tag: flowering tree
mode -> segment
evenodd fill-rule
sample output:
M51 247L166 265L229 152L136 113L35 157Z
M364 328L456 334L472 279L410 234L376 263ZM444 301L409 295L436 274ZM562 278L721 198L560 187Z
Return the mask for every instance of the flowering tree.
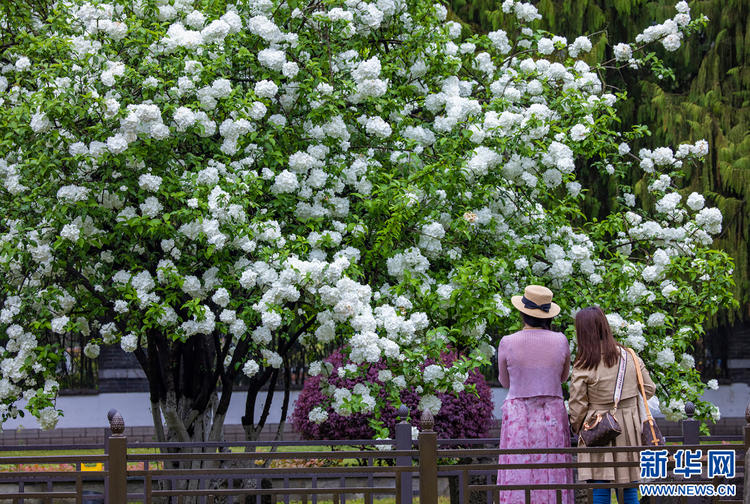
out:
M508 332L519 325L506 300L531 282L551 285L567 323L578 308L596 303L608 313L616 334L642 354L659 386L664 409L674 415L681 399L697 400L703 388L685 353L705 318L730 302L731 260L710 248L722 217L696 193L686 199L673 190L672 178L709 151L706 142L631 153L627 143L647 132L640 127L621 136L613 132L619 95L611 94L594 69L577 58L592 47L586 36L572 42L532 28L538 14L532 5L508 0L503 8L518 18L517 32L498 31L457 44L461 26L446 21L446 8L423 1L242 1L237 3L151 0L90 3L75 0L25 7L10 4L0 19L0 125L2 282L0 407L4 418L16 415L20 398L45 429L56 425L54 335L77 330L90 339L85 354L95 358L101 345L117 344L137 356L149 381L155 426L159 440L220 440L234 379L242 372L253 379L243 422L249 439L255 434L253 405L259 383L277 375L285 354L296 340L311 348L335 340L348 344L346 378L366 377L369 366L385 358L392 380L369 380L354 393L328 384L326 365L312 366L337 414L377 412L381 388L394 399L405 385L421 387L419 409L441 410L437 392L460 389L469 372L495 352L486 329ZM635 196L625 187L619 211L602 221L585 222L577 207L583 189L575 171L584 161L617 178L637 162L650 173L650 190L659 201L653 215L634 208ZM623 65L661 65L644 47L659 40L670 50L697 24L681 1L677 16L616 51ZM420 363L438 358L450 346L463 354L451 367L420 371ZM309 413L316 422L326 421L325 404ZM718 414L715 406L699 405L700 418Z

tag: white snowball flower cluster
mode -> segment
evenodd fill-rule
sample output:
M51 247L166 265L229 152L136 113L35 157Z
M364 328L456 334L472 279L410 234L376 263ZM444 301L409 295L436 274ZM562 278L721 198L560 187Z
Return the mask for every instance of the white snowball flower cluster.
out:
M627 324L624 331L625 335L625 344L637 351L642 351L645 347L647 342L644 333L644 325L640 322L635 322L631 324Z
M423 375L425 381L434 385L437 385L438 381L444 378L445 373L442 367L437 365L431 364L424 369Z
M403 253L395 255L387 260L388 273L400 280L403 279L405 271L409 271L412 275L417 275L426 273L430 264L427 258L424 257L417 248L411 248Z
M157 192L161 185L163 179L161 177L149 174L144 174L139 177L139 186L143 189L152 192Z
M259 371L260 367L255 360L249 359L243 366L242 370L245 375L249 377L253 377Z
M22 72L29 69L31 67L31 63L28 57L23 56L19 58L18 59L15 64L15 70L19 72Z
M669 403L665 407L662 403L661 410L665 417L669 421L679 421L686 417L684 410L685 405L685 401L681 399L671 399Z
M285 170L275 176L275 182L271 189L273 191L279 193L290 193L298 189L299 185L296 175L286 170Z
M576 124L571 130L571 138L575 141L580 141L586 138L590 131L589 128L581 124Z
M687 200L687 204L692 210L697 211L701 210L705 204L705 198L701 195L694 192L690 194Z
M368 118L366 124L366 129L369 134L377 136L381 138L386 138L390 136L392 132L390 125L381 118L376 116L372 118Z
M88 358L93 359L97 358L100 352L100 346L94 343L89 342L84 349L85 354Z
M61 334L65 332L65 328L69 321L69 317L65 316L54 318L51 322L51 330L56 333Z
M666 315L662 313L654 313L649 316L647 324L650 327L660 327L664 325L666 317Z
M53 408L49 407L44 409L39 413L38 422L42 430L50 430L54 429L58 422L60 417L57 410Z
M256 83L255 88L255 93L258 97L263 98L273 98L278 93L278 87L273 81L263 80Z
M722 216L720 211L716 208L703 208L696 217L696 223L705 229L709 234L716 235L720 233L722 228Z
M127 353L131 353L135 351L138 343L138 339L136 335L132 333L128 333L127 335L122 337L121 342L121 349Z
M640 44L647 44L653 41L660 40L664 48L668 51L674 51L680 48L683 35L679 28L686 26L690 21L690 9L684 1L675 6L678 12L674 19L668 19L663 23L650 26L636 37L636 42Z
M576 38L574 42L568 46L568 50L569 54L572 58L576 58L582 52L588 52L592 49L592 45L588 37L582 36L577 38Z
M613 49L615 57L617 61L629 61L632 57L632 50L630 45L621 43L616 45L615 45Z
M665 270L671 263L671 258L664 250L660 249L655 252L653 259L653 264L644 268L642 272L642 277L645 282L655 282L663 279Z
M282 366L283 362L282 357L275 352L266 349L262 349L261 351L263 358L267 361L268 365L274 368L278 369Z
M711 408L711 417L714 423L718 422L721 418L721 415L719 407L717 406L712 405Z
M226 307L230 301L230 297L229 293L226 288L220 287L222 288L217 289L215 293L212 297L212 300L218 305L222 307Z
M491 32L487 35L489 39L500 54L507 54L512 48L509 42L506 31L501 30Z
M667 367L675 363L675 356L673 350L669 348L665 348L657 353L656 364L662 367Z
M333 407L336 413L340 415L345 417L351 414L350 408L347 403L352 397L352 393L350 390L341 388L336 388L333 394Z
M420 398L420 401L417 410L422 411L428 410L434 415L438 415L442 406L442 402L437 396L433 395L425 395Z
M388 85L386 81L380 79L381 65L380 59L376 56L368 60L360 62L357 66L351 73L351 75L357 85L356 93L348 98L355 104L367 98L376 98L384 95L388 89Z
M328 413L321 407L319 406L312 409L308 415L310 421L316 424L320 424L325 422L328 418Z
M422 235L420 236L419 247L429 255L436 256L442 249L442 245L440 240L445 236L445 230L440 223L436 222L422 226Z
M679 365L683 368L683 369L688 370L695 368L695 360L693 356L689 354L683 352L682 357L682 358Z

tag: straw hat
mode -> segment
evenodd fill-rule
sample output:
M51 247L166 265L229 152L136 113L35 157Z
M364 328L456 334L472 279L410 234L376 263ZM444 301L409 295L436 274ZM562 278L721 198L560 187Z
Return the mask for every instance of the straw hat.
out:
M524 296L513 296L511 299L512 304L521 312L534 317L543 319L552 318L560 313L560 306L552 302L553 294L551 290L545 287L536 285L530 285L525 288Z

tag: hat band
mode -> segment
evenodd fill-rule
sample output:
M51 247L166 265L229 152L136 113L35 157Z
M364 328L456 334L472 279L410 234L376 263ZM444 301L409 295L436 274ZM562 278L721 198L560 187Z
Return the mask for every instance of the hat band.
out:
M527 309L538 309L544 311L545 313L549 313L551 307L551 303L548 303L539 305L532 301L528 299L524 296L521 300Z

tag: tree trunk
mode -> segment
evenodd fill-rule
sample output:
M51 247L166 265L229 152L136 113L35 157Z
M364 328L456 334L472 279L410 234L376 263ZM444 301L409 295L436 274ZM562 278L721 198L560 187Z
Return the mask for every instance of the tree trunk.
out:
M160 442L172 442L185 444L195 442L222 441L225 416L232 392L231 381L223 377L221 382L230 385L224 387L220 397L217 385L221 370L216 370L216 361L223 353L215 336L197 335L185 342L168 340L163 333L151 329L148 333L148 349L139 348L136 355L149 381L151 408L156 440ZM219 467L216 461L183 460L166 464L167 468L196 470ZM159 483L161 489L188 490L198 489L199 480L178 480L174 482L164 480ZM162 453L198 453L216 450L184 446L177 448L163 448ZM185 504L194 504L199 500L185 497Z
M233 391L233 384L250 350L251 339L247 336L237 341L230 365L223 365L234 341L217 331L209 335L196 334L186 341L174 340L159 330L152 328L146 332L146 348L139 346L135 354L148 379L156 438L160 442L172 442L184 444L195 442L220 442L224 440L223 428ZM258 440L267 420L280 370L267 368L260 375L252 378L245 407L245 414L241 419L247 442ZM299 336L310 327L314 320L299 322L295 330L286 334L284 338L274 341L278 353L284 358L285 391L280 425L275 436L277 440L281 438L286 420L289 402L291 374L287 355ZM252 461L208 461L204 462L187 460L164 464L170 469L215 469L240 464L248 468ZM255 401L259 392L268 383L266 399L259 421L255 424ZM214 448L185 447L162 449L164 453L187 453L216 452ZM198 489L198 480L181 480L174 483L176 489ZM226 481L214 481L210 483L214 488L226 487ZM246 480L239 486L254 488L255 480ZM185 498L186 504L193 504L198 500ZM168 480L161 484L166 490L171 484Z

